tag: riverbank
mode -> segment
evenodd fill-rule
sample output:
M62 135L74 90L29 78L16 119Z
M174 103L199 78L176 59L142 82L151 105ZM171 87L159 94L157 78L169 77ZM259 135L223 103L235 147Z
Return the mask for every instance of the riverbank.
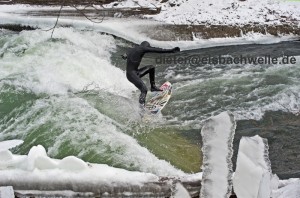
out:
M285 35L300 35L300 27L297 13L291 18L284 15L280 16L281 18L273 22L268 19L262 22L255 21L251 22L242 22L231 23L229 19L223 23L220 21L215 23L208 21L204 21L197 23L187 21L178 23L167 21L163 21L160 16L165 13L167 9L172 9L160 4L155 6L143 5L135 6L128 3L119 2L105 1L101 5L92 1L76 2L78 1L65 1L65 6L60 10L62 3L58 1L45 2L43 1L22 0L18 1L0 1L0 6L14 5L19 6L21 3L25 11L17 11L21 16L42 17L55 17L60 16L61 19L66 18L86 18L85 20L90 20L96 23L111 18L125 18L142 19L146 23L155 21L159 22L154 25L150 25L149 28L142 29L141 32L145 34L150 38L159 41L192 41L201 39L242 37L244 35L256 33L264 35L272 35L278 37ZM16 25L10 24L1 24L1 28L20 29ZM218 13L222 16L227 13ZM16 12L11 12L12 14L16 14Z

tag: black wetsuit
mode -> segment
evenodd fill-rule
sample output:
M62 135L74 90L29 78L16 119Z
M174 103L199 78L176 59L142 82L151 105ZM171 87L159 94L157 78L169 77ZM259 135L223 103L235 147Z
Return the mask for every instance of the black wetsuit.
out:
M155 66L151 65L146 66L139 69L138 68L143 57L145 53L151 52L158 53L168 53L180 51L181 50L177 47L172 49L164 49L151 47L149 43L147 41L143 41L140 45L130 49L127 52L127 62L126 73L127 79L137 87L141 92L141 94L139 98L139 103L143 105L145 104L145 100L146 96L148 90L145 84L140 78L149 73L150 82L151 86L151 91L161 91L160 89L156 87L155 82Z

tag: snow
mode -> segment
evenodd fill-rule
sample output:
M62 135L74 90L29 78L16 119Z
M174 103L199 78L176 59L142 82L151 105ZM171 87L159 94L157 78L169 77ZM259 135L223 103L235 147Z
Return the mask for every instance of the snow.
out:
M62 194L80 192L96 192L115 187L125 187L136 186L140 187L148 184L152 182L159 182L161 178L159 176L149 173L134 171L129 171L124 169L116 168L103 164L88 163L74 156L68 156L62 159L55 159L48 157L45 149L42 145L38 145L31 148L28 155L19 155L13 154L8 150L1 151L0 160L0 185L12 185L17 190L21 190L23 194L30 193L30 190L35 190L34 194L39 194L38 190L54 191L56 191ZM186 182L201 181L202 172L196 174L185 174L180 177L174 177L174 181L178 183L174 185L174 197L187 197L188 193L186 189L179 183L176 181ZM169 183L171 187L174 183ZM70 191L63 192L68 189ZM167 181L172 182L173 180Z
M159 1L151 0L126 0L115 5L115 2L104 6L106 7L121 8L136 8L143 7L154 8L161 7L161 12L157 15L146 15L146 17L172 24L190 24L194 25L201 24L212 24L233 25L256 24L254 23L275 25L300 20L300 2L280 0L248 0L244 1L234 0L216 0L212 1L204 0L170 0L164 3L160 3Z
M45 197L70 197L68 198L75 197L95 197L94 193L90 192L76 192L68 190L62 190L58 191L54 190L48 191L42 190L44 191L32 190L15 190L15 191L19 196L20 197L28 197L28 195L34 195L32 196L41 198L46 196L44 195L48 195Z
M147 33L150 29L165 24L163 22L148 20L128 18L107 18L101 23L93 23L84 18L77 18L59 17L58 26L71 26L80 30L91 30L103 32L117 36L131 42L139 44L143 41L147 40L153 47L171 48L180 46L181 50L187 50L211 47L244 44L262 44L277 43L283 41L296 40L300 37L292 34L282 35L280 37L267 34L253 33L244 34L240 37L203 39L195 37L193 41L161 41L151 38ZM56 17L31 16L27 14L25 18L21 13L25 13L39 8L35 7L29 7L22 5L0 5L0 18L1 16L0 24L15 24L40 28L43 29L50 29L55 23ZM48 7L44 7L45 11ZM50 30L49 35L50 38L51 32ZM54 38L55 36L55 30L54 32Z
M139 8L143 7L150 8L155 8L161 4L156 1L152 0L124 0L126 1L116 2L111 2L113 3L102 5L106 8Z
M232 146L233 139L236 125L232 114L228 112L224 112L216 116L212 117L205 122L201 132L203 144L202 148L203 156L203 172L201 193L201 197L208 197L206 198L215 197L228 197L231 193L231 189L232 165L231 158L233 153Z
M60 160L48 157L45 149L42 145L38 145L31 148L28 155L17 155L13 154L8 150L3 150L0 156L0 185L13 185L17 193L25 196L29 194L40 195L42 196L46 194L56 196L66 196L71 197L76 195L89 196L93 196L93 193L114 193L115 187L123 189L122 195L129 196L133 195L131 191L143 192L143 186L148 185L145 193L151 195L152 191L162 191L158 185L155 190L155 183L159 183L161 178L155 174L135 171L129 171L124 169L116 168L103 164L88 163L74 156L68 156ZM179 181L184 182L191 182L201 180L202 172L195 174L186 174L181 177L175 177L167 182L165 188L168 186L172 189L172 197L176 198L179 197L190 197L188 192ZM8 191L6 187L4 192L0 187L0 198L4 197L8 198ZM7 155L9 159L4 159ZM152 187L151 183L154 183ZM148 188L153 188L152 190Z
M121 185L126 184L140 185L146 182L157 182L160 178L154 174L131 171L116 168L103 164L93 164L87 163L76 157L72 156L65 157L61 160L55 159L48 157L44 147L40 145L31 148L28 155L13 155L9 150L3 151L10 159L4 159L4 154L0 155L0 173L1 177L0 181L0 185L7 182L13 184L21 180L29 187L31 184L38 183L47 183L50 185L54 183L61 183L61 185L67 185L66 183L71 180L74 185L86 185L95 183L104 185L117 184Z

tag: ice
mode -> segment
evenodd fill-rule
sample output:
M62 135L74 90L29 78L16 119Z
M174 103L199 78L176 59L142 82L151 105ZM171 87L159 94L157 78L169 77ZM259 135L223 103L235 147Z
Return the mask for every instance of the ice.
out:
M19 155L13 154L9 151L3 152L1 156L0 162L3 163L2 159L7 157L9 164L0 168L0 186L12 185L18 193L27 195L31 193L43 196L43 193L58 195L69 193L70 197L77 192L82 194L89 193L95 193L120 194L128 196L133 195L132 193L171 193L167 190L172 190L172 197L188 198L190 195L180 182L192 183L201 180L202 173L192 174L185 174L180 177L176 176L168 178L161 186L162 178L154 174L150 173L134 171L130 171L123 169L111 167L105 164L97 164L85 162L77 157L72 156L68 156L62 159L55 159L48 157L45 149L42 145L38 145L31 148L28 155ZM125 192L114 192L121 189Z
M59 168L64 170L71 171L75 172L80 171L87 169L88 166L87 165L84 161L80 159L73 156L69 156L65 158L61 160L61 161L58 166Z
M279 182L283 185L278 189L272 191L272 198L300 198L300 179L293 178L288 180L282 181Z
M5 151L0 151L0 172L1 170L1 169L5 169L12 168L20 166L21 167L20 163L21 164L25 161L27 157L23 156L16 156L11 153L11 151L7 150Z
M58 167L58 163L49 157L47 156L38 156L36 159L35 163L35 167L38 169L43 170L49 169L53 169Z
M15 139L16 140L8 140L0 142L0 170L14 165L19 163L19 162L24 160L24 158L20 157L14 157L12 153L8 149L14 148L15 147L23 143L23 140L19 140Z
M177 182L175 185L175 191L172 197L170 198L190 198L190 196L188 192L181 183Z
M24 189L31 189L40 190L45 187L49 190L58 190L67 188L71 181L73 190L81 190L89 188L89 185L95 184L104 185L125 185L129 184L136 185L140 185L147 182L158 182L159 177L153 174L133 171L129 171L122 169L110 167L104 164L93 164L87 163L73 156L68 156L61 160L48 157L43 146L40 145L32 147L28 155L14 155L9 152L11 151L2 152L1 155L0 165L4 165L2 159L7 158L6 163L7 166L2 166L0 170L0 186L6 184L16 186L20 188L20 186Z
M234 190L237 196L237 197L250 198L254 197L263 198L269 198L271 194L271 189L272 185L271 180L272 175L271 172L271 164L268 157L268 147L267 140L260 137L257 135L253 137L242 137L239 147L236 170L234 175L233 182ZM274 187L274 181L273 184ZM251 186L251 188L248 187Z
M5 151L0 151L0 165L1 163L1 162L8 161L13 159L13 156L11 152L7 150L3 150Z
M4 151L9 149L12 148L13 148L23 143L23 140L6 140L8 141L4 141L0 142L0 151Z
M31 148L28 154L28 159L27 157L28 163L28 170L33 170L35 167L35 163L37 158L41 156L46 157L47 155L46 151L44 147L40 145L36 146L35 146Z
M14 191L12 186L5 186L1 187L0 185L0 198L12 198L16 197L14 195Z
M231 180L232 176L232 164L231 159L233 152L232 148L232 144L236 126L233 115L229 112L224 112L216 116L210 118L205 122L201 132L203 143L202 151L203 153L203 172L202 181L201 196L202 198L206 197L208 198L229 197L231 192L232 184Z
M272 198L300 198L300 180L298 179L292 179L287 182L286 185L278 189L273 191L272 194Z

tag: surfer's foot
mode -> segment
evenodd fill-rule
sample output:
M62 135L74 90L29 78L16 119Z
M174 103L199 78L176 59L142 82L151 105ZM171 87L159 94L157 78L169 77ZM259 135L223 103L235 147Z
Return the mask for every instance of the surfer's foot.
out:
M151 92L158 91L164 91L162 90L155 85L152 85L151 88Z
M145 103L147 92L145 93L141 93L139 99L140 106L145 106Z

